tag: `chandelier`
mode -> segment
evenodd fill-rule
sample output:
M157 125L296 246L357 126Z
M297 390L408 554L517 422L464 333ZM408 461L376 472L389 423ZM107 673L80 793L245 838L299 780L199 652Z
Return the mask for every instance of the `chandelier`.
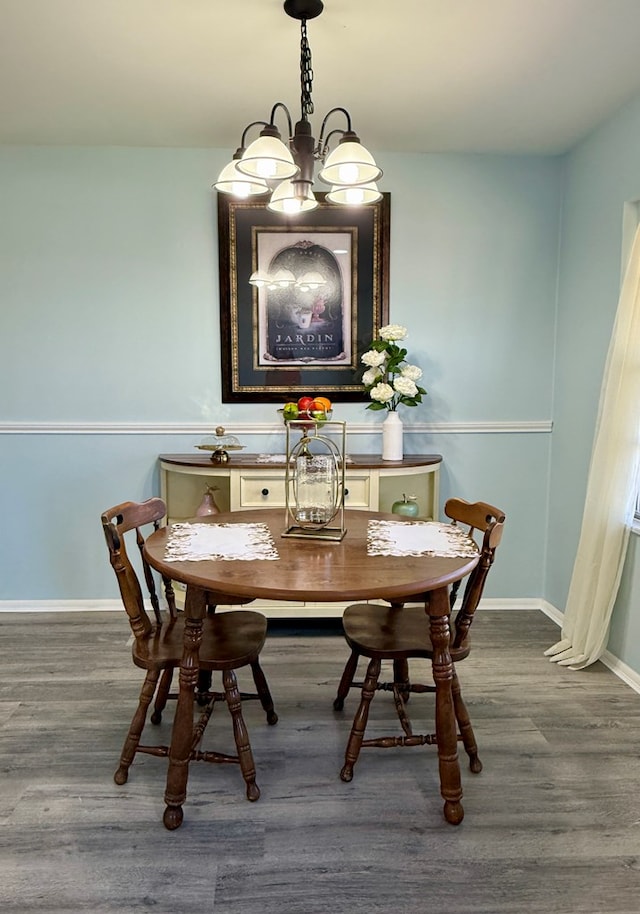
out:
M359 205L377 202L382 196L375 182L383 173L351 127L351 118L347 110L341 107L332 108L323 119L317 143L312 135L309 117L313 112L311 51L307 37L307 20L317 17L323 10L322 0L284 0L285 13L301 22L300 64L301 116L294 129L289 109L280 101L272 107L269 121L254 121L245 128L240 145L229 164L224 167L213 187L218 191L242 198L271 193L267 208L276 213L295 214L315 209L319 205L312 191L315 161L323 164L318 177L332 187L325 197L330 202L343 205ZM282 112L288 124L288 146L284 141L274 121L278 112ZM346 128L335 127L329 130L328 123L335 115L346 119ZM262 127L258 138L245 147L247 134L255 127ZM331 152L329 147L338 135L340 139Z

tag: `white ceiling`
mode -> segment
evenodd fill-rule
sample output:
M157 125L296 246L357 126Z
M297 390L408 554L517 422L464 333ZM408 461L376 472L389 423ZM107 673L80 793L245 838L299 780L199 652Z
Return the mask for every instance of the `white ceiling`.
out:
M348 108L361 139L371 150L559 153L565 151L640 90L640 0L326 0L323 15L307 24L314 68L315 135L325 111L337 104ZM297 120L299 113L299 23L284 14L282 0L0 0L0 144L100 144L236 148L248 122L268 119L272 103L284 100Z

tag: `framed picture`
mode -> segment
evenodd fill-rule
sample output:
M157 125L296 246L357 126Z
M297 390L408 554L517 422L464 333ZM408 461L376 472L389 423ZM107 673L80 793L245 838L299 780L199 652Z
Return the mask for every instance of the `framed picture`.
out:
M363 368L359 359L381 327L388 322L390 195L386 193L378 203L357 208L327 203L324 194L316 194L321 206L311 212L290 217L270 212L263 201L233 199L218 193L222 402L284 402L308 394L326 395L335 402L366 400L360 379ZM260 286L249 283L257 275Z

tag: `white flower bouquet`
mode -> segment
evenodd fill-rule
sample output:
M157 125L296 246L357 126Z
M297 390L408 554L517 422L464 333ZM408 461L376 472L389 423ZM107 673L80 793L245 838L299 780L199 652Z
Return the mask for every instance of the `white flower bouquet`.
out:
M401 325L389 324L380 329L378 338L371 343L371 348L361 356L361 362L367 366L362 377L362 382L372 401L366 408L373 410L381 410L396 411L400 404L411 407L415 407L422 402L422 396L428 394L426 390L417 383L422 377L422 371L418 366L405 362L407 350L397 344L406 338L408 330Z

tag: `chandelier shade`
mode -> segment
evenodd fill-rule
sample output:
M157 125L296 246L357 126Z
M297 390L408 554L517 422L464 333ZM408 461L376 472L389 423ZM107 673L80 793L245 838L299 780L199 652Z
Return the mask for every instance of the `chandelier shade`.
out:
M237 167L237 160L233 160L224 167L217 180L214 186L216 190L234 195L239 198L244 198L256 195L264 195L270 192L269 185L263 180L256 177L252 178L247 174L240 172Z
M313 210L319 205L308 184L301 188L297 186L298 182L288 180L282 182L274 189L267 207L270 211L292 215Z
M330 202L348 206L357 206L369 204L376 202L382 199L382 195L374 181L370 183L353 186L332 186L331 191L326 194L326 199Z
M359 142L347 141L342 140L327 158L324 166L319 175L320 179L326 183L343 186L363 184L375 181L383 174L371 155Z
M241 143L232 161L223 170L213 186L217 191L241 198L271 192L268 209L279 214L292 215L313 210L318 204L312 191L315 163L321 164L320 179L333 187L326 199L341 205L364 205L380 200L380 193L374 183L383 175L372 155L362 144L352 129L350 113L343 107L333 107L323 119L318 141L313 138L309 117L313 112L311 51L307 37L307 21L320 15L323 9L322 0L285 0L284 9L287 15L300 21L301 36L300 55L301 116L294 127L289 109L281 101L273 105L269 121L254 121L244 129ZM284 142L275 121L279 112L286 118L289 142ZM262 128L259 137L245 147L245 139L248 131L258 126ZM347 126L328 129L328 124L336 115L344 118ZM347 194L347 188L362 187L362 192ZM341 137L331 152L330 146L335 136Z
M279 137L268 135L262 135L252 142L235 166L243 174L259 178L266 181L271 180L281 180L290 178L298 173L299 168L294 161L292 154Z

